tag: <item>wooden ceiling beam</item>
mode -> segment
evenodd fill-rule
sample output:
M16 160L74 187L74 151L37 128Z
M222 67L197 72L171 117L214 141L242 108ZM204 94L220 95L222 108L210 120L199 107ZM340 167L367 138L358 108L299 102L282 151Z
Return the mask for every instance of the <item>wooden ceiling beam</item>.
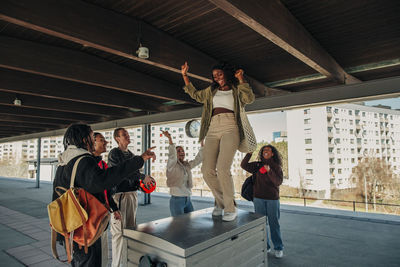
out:
M52 128L41 128L28 126L22 125L12 125L4 124L0 123L0 129L5 129L25 131L35 132L39 132L49 130Z
M20 106L31 108L46 110L51 110L84 114L91 115L98 115L107 117L112 118L117 118L132 117L136 115L135 112L130 111L122 109L104 106L85 103L81 103L73 101L67 101L58 99L24 94L18 93L3 92L0 87L0 105L13 106L16 97L21 101L22 105Z
M0 134L7 134L9 136L15 133L22 134L26 134L34 132L34 130L25 129L21 129L13 128L11 129L7 127L1 127L0 125Z
M17 114L11 114L13 115L7 114L1 114L0 117L0 121L3 122L15 122L23 124L28 123L33 123L39 125L51 125L50 128L54 127L55 128L66 126L74 122L73 120L63 119L62 121L58 119L52 119L54 118L48 119L41 118L25 117L24 116Z
M97 86L134 94L167 100L175 100L187 102L193 102L189 96L184 92L180 86L137 72L92 55L79 51L36 43L8 37L0 36L0 65L3 67L32 73L43 76L66 80L88 85Z
M356 83L361 81L346 73L343 69L322 47L303 26L297 20L279 0L260 1L256 0L243 1L237 0L208 0L224 11L250 28L303 62L320 73L333 80L341 84Z
M4 121L0 121L0 126L2 127L6 127L15 128L13 127L20 128L32 128L37 129L38 132L40 130L43 131L50 129L57 128L53 125L47 124L39 124L27 122L22 123L20 122Z
M26 117L38 118L51 119L57 119L61 121L66 120L78 122L83 122L90 123L102 121L106 120L101 116L97 116L82 114L63 112L59 111L47 110L41 110L19 106L4 106L0 105L0 117L2 114L15 115L20 115Z
M89 104L102 106L105 112L109 107L111 116L113 108L153 111L165 111L170 108L162 105L163 100L153 99L152 98L97 86L82 84L75 82L37 75L31 73L4 68L0 68L0 91L12 93L17 93L54 99L73 101L82 103L82 110L85 110L84 105Z
M146 23L135 19L82 1L72 0L60 0L56 3L50 0L40 0L40 2L27 0L14 1L10 0L3 0L0 9L0 19L8 22L52 36L78 43L84 47L89 47L125 58L180 74L180 67L187 60L191 66L189 76L204 81L211 82L210 75L210 68L217 63L217 60L198 50ZM249 76L248 78L256 94L263 96L268 89L263 83ZM139 58L134 54L138 47L137 41L140 37L142 45L150 49L150 59ZM168 98L173 90L166 90L166 94L160 95ZM271 91L278 91L278 88ZM139 37L139 29L141 33Z
M216 62L208 56L177 40L171 36L144 22L100 7L95 5L76 0L60 0L56 3L50 0L31 1L27 0L14 1L10 0L3 0L0 9L0 19L30 29L80 44L86 47L92 47L96 49L171 71L180 73L180 67L185 60L190 60L193 76L202 80L209 80L209 68ZM138 45L139 30L141 34L141 43L150 49L150 59L143 59L136 56Z

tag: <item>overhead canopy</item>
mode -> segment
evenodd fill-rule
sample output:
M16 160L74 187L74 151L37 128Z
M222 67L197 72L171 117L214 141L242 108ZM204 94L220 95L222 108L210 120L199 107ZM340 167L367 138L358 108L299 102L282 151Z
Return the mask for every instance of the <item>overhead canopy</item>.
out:
M16 136L24 137L30 134L62 129L75 122L96 124L150 115L150 121L154 116L200 106L183 93L180 66L187 60L189 64L191 80L199 89L207 86L211 80L211 66L220 61L226 61L243 68L258 98L258 109L268 108L267 102L275 98L281 100L280 106L290 105L291 99L299 98L295 92L316 92L304 96L303 104L313 103L325 93L322 89L330 90L360 83L375 84L376 95L382 94L378 88L382 78L391 78L391 94L400 92L399 78L400 70L400 3L396 0L335 1L291 0L248 1L230 0L140 0L89 0L85 1L69 0L18 0L2 0L0 7L0 142ZM135 54L140 44L150 49L149 59L140 58ZM352 98L363 97L359 85ZM329 92L332 101L341 97ZM21 100L21 106L13 105L16 98Z

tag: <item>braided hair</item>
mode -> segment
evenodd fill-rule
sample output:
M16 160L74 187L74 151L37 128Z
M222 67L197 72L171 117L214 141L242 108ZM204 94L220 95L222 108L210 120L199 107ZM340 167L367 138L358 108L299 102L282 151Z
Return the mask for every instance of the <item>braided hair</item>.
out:
M85 124L71 124L73 125L69 126L64 135L63 141L64 149L66 149L70 145L74 145L78 148L84 148L82 149L93 148L94 146L91 136L92 130L90 126Z

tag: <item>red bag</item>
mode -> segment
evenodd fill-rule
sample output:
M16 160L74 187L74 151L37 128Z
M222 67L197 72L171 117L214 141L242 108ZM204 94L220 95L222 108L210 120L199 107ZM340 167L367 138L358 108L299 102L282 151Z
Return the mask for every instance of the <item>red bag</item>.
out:
M84 156L82 156L75 162L71 176L71 180L69 194L73 193L78 201L71 201L79 211L83 208L87 215L87 220L81 211L80 217L82 222L80 227L71 232L58 232L65 237L66 253L67 251L68 262L71 262L71 250L72 246L71 237L72 235L72 240L78 244L80 248L83 246L86 254L88 253L88 247L97 241L101 236L107 227L110 219L110 215L106 207L95 197L82 188L74 188L74 184L77 167L80 161ZM56 248L56 231L52 226L52 249L53 255L57 260L59 257ZM61 209L61 220L69 220L64 216L62 206ZM58 187L55 189L60 189L67 191L65 188Z
M110 219L110 215L108 211L104 205L95 197L83 189L80 188L76 190L78 200L80 204L86 211L88 215L88 219L84 225L74 231L73 241L80 245L85 247L85 253L87 253L87 247L93 245L106 229L108 225Z

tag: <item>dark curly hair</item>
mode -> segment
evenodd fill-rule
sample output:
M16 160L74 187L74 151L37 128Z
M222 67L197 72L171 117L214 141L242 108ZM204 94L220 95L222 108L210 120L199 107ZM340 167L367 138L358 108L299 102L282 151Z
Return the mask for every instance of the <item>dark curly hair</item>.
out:
M236 68L232 65L226 62L222 62L218 64L214 66L213 66L211 71L218 70L222 70L224 73L225 78L228 86L237 86L239 82L237 78L235 76ZM213 90L219 87L219 83L215 82L213 75L211 75L212 81L211 87L212 89Z
M90 137L92 130L90 126L85 124L71 124L73 125L69 126L64 135L63 141L64 149L66 149L70 145L74 145L79 148L87 149L88 145L90 146L88 147L93 147L93 143L91 138Z
M272 159L272 160L280 166L282 166L282 160L281 156L279 152L274 146L270 145L263 145L259 151L258 156L259 161L263 161L263 152L264 148L268 147L271 148L273 154Z
M94 132L93 135L95 139L98 135L102 135L101 134L100 132Z

